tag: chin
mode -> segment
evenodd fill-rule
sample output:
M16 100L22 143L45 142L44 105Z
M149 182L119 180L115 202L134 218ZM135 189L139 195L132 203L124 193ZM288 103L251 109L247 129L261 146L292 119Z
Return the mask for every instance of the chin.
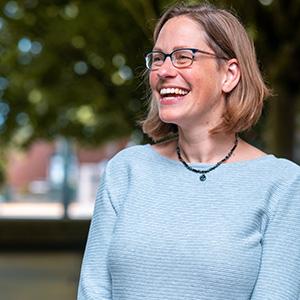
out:
M177 125L179 120L183 117L179 114L173 111L168 111L160 110L159 113L159 118L165 123L172 123Z

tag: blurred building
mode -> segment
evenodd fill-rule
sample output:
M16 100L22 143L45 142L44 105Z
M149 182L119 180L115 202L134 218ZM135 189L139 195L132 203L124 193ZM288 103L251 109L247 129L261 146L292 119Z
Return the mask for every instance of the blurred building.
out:
M7 169L7 183L11 192L11 202L60 202L61 198L58 193L55 193L55 186L59 185L63 181L64 161L64 157L59 153L60 151L56 143L44 141L36 141L26 152L14 151L10 153ZM111 142L99 147L91 149L80 147L72 147L72 151L67 155L70 159L71 157L69 171L72 183L71 185L73 194L71 205L75 214L78 212L87 216L91 214L100 177L107 161L118 152L128 145L128 139Z

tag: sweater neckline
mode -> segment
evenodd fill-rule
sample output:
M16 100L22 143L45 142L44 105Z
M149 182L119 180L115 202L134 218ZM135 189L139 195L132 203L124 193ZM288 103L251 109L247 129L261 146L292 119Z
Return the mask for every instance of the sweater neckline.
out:
M273 154L267 154L253 159L237 161L233 162L224 163L223 166L238 166L256 163L276 158ZM163 162L175 165L181 165L181 163L179 160L175 160L162 155L155 150L151 145L152 144L146 144L145 146L151 156L158 158L161 162ZM199 167L203 168L206 167L210 167L214 165L214 163L202 163L198 162L200 163L189 163L190 166L195 167Z

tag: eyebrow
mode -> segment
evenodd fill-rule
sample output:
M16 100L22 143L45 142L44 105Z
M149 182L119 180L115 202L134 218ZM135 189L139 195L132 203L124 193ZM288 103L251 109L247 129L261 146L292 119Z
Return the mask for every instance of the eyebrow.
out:
M172 51L171 52L179 49L186 48L195 48L197 47L193 47L185 45L180 45L182 46L178 46L174 47ZM154 51L159 51L164 52L161 48L155 47L151 50Z

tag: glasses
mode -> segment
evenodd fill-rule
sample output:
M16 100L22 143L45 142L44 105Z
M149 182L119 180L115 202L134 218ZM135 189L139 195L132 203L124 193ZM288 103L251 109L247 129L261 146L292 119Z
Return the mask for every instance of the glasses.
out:
M194 48L181 48L175 50L168 54L158 50L155 50L150 52L145 55L145 60L147 69L151 70L151 71L159 69L163 64L168 56L169 56L174 67L179 68L185 68L191 66L194 60L195 56L196 53L200 53L216 57L222 59L226 59L225 57L221 57L216 55L216 54L201 50Z

